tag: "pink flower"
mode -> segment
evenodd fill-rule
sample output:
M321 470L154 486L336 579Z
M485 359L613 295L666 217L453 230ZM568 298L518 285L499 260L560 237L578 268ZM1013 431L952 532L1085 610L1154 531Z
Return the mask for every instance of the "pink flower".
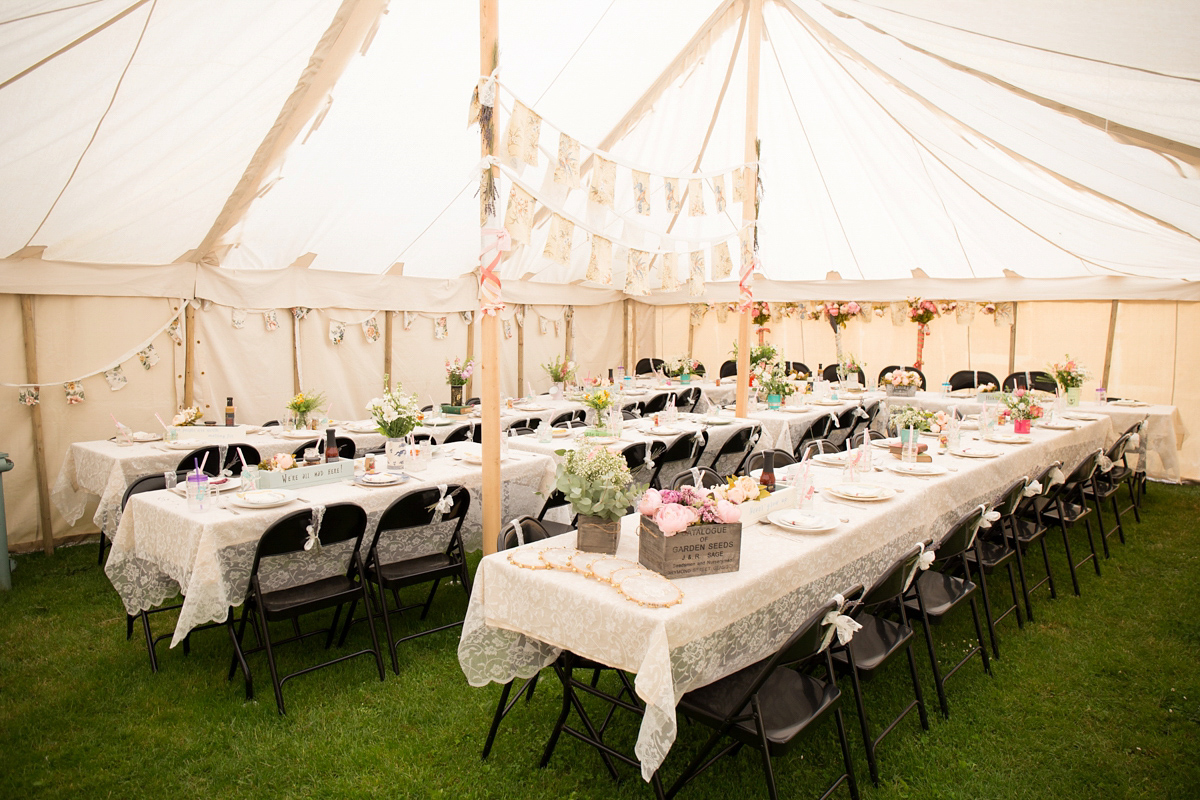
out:
M1036 405L1031 407L1030 412L1032 418L1040 418L1043 414L1043 410L1041 406Z
M853 315L857 315L861 310L860 305L853 301L845 305L846 313Z
M1014 396L1019 398L1024 396L1028 391L1024 388L1017 388L1014 392Z
M725 497L725 501L736 505L743 502L747 499L744 490L736 486L726 488Z
M663 534L669 536L685 530L696 518L695 513L689 508L676 504L668 504L660 507L654 519Z
M641 498L638 505L638 512L643 515L653 517L655 513L662 505L662 500L659 491L652 489L648 489Z
M727 523L734 523L740 520L741 511L739 505L726 500L721 500L716 503L716 513L722 522Z
M832 317L836 317L839 313L839 307L835 304L829 304L827 307L827 311L828 315Z

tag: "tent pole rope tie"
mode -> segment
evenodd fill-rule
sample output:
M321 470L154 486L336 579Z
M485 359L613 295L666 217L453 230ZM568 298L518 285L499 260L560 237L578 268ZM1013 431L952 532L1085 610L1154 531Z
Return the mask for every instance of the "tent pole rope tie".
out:
M740 300L739 311L745 313L751 309L753 300L753 291L750 285L754 272L760 267L760 260L757 254L750 263L742 268L741 275L739 282L739 292Z
M504 252L511 250L511 237L505 227L497 228L482 228L482 238L494 237L491 242L484 245L481 255L481 263L480 288L482 296L481 310L485 314L494 316L504 309L505 305L502 298L502 287L500 279L495 270L498 266ZM489 255L494 250L495 256L483 266Z

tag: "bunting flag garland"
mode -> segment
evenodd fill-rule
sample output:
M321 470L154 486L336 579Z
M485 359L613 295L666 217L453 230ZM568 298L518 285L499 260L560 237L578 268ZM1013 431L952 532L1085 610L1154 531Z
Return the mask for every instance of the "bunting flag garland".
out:
M503 335L505 339L511 339L513 336L513 331L512 320L502 320L502 325Z
M705 263L703 250L694 250L689 255L690 269L688 283L688 291L690 296L699 297L704 295L704 285Z
M724 242L719 242L712 248L713 258L713 265L712 270L713 280L721 280L727 278L731 275L733 266L728 244Z
M18 395L18 401L21 405L28 406L38 405L40 402L40 392L38 387L27 387L19 390Z
M548 258L563 266L570 266L574 224L568 220L554 213L550 221L548 235L543 255Z
M730 310L729 304L725 303L718 303L720 304L715 304L714 309L719 324L723 324L727 321Z
M153 344L148 345L136 354L144 370L148 370L158 363L160 358Z
M560 328L561 320L553 320L554 333L557 338L560 334Z
M688 183L689 209L689 216L694 217L706 215L701 179L690 179Z
M678 273L678 253L670 252L662 255L662 289L665 291L673 291L678 290L679 286Z
M263 312L264 323L266 331L272 332L278 329L279 323L276 310L271 309Z
M679 212L681 209L679 186L679 179L672 177L664 177L664 188L666 199L666 211L673 214Z
M975 303L970 301L957 301L955 310L957 323L961 325L970 324L975 313Z
M901 326L908 320L908 307L906 303L902 302L892 302L890 306L892 322L894 326Z
M596 204L610 208L614 208L614 199L616 164L609 160L596 157L593 164L589 194L589 199Z
M691 327L697 327L702 325L704 317L708 310L707 304L703 303L689 303L689 317Z
M634 170L632 173L632 182L636 211L639 215L648 216L652 213L648 197L649 193L649 173Z
M605 285L612 285L612 242L604 237L591 235L591 251L585 279Z
M376 317L373 316L362 322L361 325L364 335L368 342L373 343L377 342L380 337L380 331L378 326Z
M240 308L233 308L231 311L231 324L234 329L244 329L247 315L246 309Z
M291 312L295 321L300 321L305 319L312 309L300 306L291 308Z
M167 330L167 334L177 346L182 346L183 342L182 336L180 332L180 324L178 318L172 321Z
M409 331L417 315L416 312L407 311L403 311L403 317L402 326L404 331Z
M741 167L732 170L732 182L733 186L732 193L732 198L734 202L743 202L745 199L745 169Z
M995 303L994 324L998 326L1007 325L1012 325L1014 322L1015 304L1011 302Z
M85 398L85 394L82 382L78 381L69 381L63 384L68 405L73 405L82 403Z
M553 175L553 181L572 189L577 189L581 187L580 176L579 153L580 147L579 142L564 133L560 133L558 158Z
M529 193L514 183L511 188L510 195L505 215L504 226L514 244L529 245L535 201Z
M646 281L650 260L650 254L644 251L630 248L628 252L625 293L638 296L649 294L646 285Z
M538 326L539 334L543 336L547 335L549 327L548 322L549 321L539 315L538 320Z
M474 319L474 312L470 310L460 312L461 317L465 325L471 325Z
M110 391L117 391L125 387L128 382L127 378L124 374L123 369L121 365L117 365L103 374L110 387Z
M515 101L514 109L509 121L509 125L505 135L505 151L512 163L523 163L534 167L538 166L538 149L541 119L538 115L519 101Z
M343 341L345 334L345 324L340 321L331 319L329 323L328 338L333 345L338 345Z
M435 339L440 340L447 338L448 334L448 320L447 316L439 316L434 319L434 331Z
M723 175L717 175L712 180L712 187L715 199L716 213L723 213L726 207L725 184L725 179Z

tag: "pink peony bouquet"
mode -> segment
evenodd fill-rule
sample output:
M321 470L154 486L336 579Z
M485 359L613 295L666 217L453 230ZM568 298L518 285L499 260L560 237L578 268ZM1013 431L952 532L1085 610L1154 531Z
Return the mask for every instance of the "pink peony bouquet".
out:
M1006 408L1008 416L1015 420L1030 420L1042 417L1043 409L1034 395L1023 388L1017 388L1013 392L1002 394L1002 400Z
M891 385L897 387L918 386L920 383L920 376L917 372L901 369L897 369L888 372L883 376L882 383Z
M296 458L291 453L277 453L270 458L261 462L258 467L263 470L276 471L283 471L297 467Z
M810 319L814 320L827 319L834 329L845 327L848 321L854 317L859 315L864 311L858 302L850 301L841 303L833 302L818 303L811 307L809 314Z
M759 499L765 492L753 478L744 476L730 479L728 484L707 489L699 487L685 486L677 490L662 490L648 489L638 502L637 509L642 516L653 520L664 536L672 536L694 525L733 523L740 521L741 515L740 505L746 501Z
M941 312L937 304L931 300L916 297L914 298L908 298L907 302L909 307L909 316L910 320L920 325L926 325L934 318L940 315Z

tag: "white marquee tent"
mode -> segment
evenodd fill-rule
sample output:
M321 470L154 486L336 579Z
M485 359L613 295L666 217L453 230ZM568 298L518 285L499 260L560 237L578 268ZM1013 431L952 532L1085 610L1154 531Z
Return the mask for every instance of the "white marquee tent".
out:
M735 171L756 160L762 183L754 296L772 302L847 300L883 304L918 295L966 303L1016 303L1014 315L945 317L933 322L926 371L1037 369L1069 350L1116 393L1177 404L1193 430L1200 427L1200 382L1193 348L1200 326L1200 11L1190 0L1027 0L983 5L965 0L593 0L500 0L500 68L494 90L501 218L516 187L533 199L529 234L499 265L507 307L501 353L504 392L545 385L537 364L566 351L594 372L641 356L691 353L714 367L726 358L738 321L715 307L738 299L739 234L754 215L735 195ZM22 468L6 476L10 541L17 550L39 543L39 510L70 442L109 436L111 411L138 428L190 397L214 410L228 394L250 420L271 418L296 386L323 388L341 417L357 416L387 367L421 396L440 393L440 359L477 350L478 276L480 257L479 128L467 125L468 101L479 80L479 3L342 0L13 0L0 7L0 250L0 404L6 448ZM911 363L914 329L869 315L846 330L850 348L870 364ZM829 326L796 318L772 321L771 338L791 359L833 361ZM528 107L541 118L536 166L508 156L509 125ZM749 59L758 29L758 159L746 158ZM578 146L579 188L554 177L573 141ZM612 202L595 202L598 164L612 165ZM1200 445L1185 443L1182 478L1200 478ZM611 270L588 271L598 241L611 243ZM21 398L40 383L41 432ZM47 462L42 486L31 467L39 436ZM78 379L86 398L71 405L61 384ZM86 533L52 517L54 538ZM690 253L706 259L699 280L691 280ZM391 333L379 342L366 335L371 319ZM641 210L634 182L642 172L647 208ZM720 270L720 248L731 251L732 273ZM162 361L142 369L147 344ZM103 374L121 364L128 385Z

